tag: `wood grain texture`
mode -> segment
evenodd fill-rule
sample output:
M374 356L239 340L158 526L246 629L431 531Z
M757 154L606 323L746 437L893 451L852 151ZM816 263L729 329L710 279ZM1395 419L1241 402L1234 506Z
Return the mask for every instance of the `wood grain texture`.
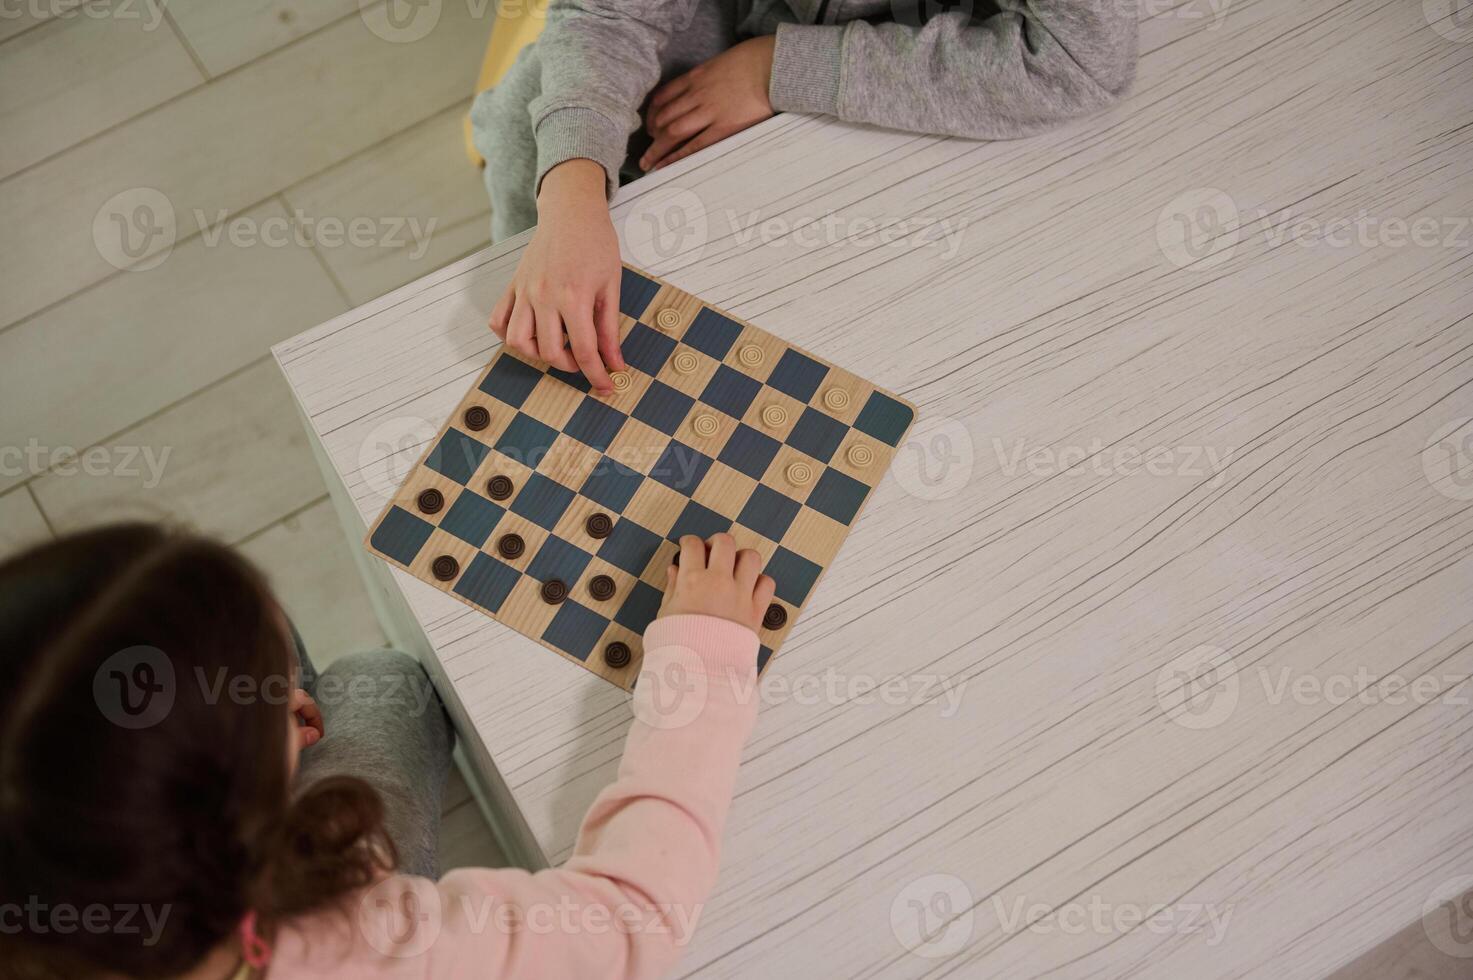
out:
M168 12L210 75L217 76L353 13L359 8L358 0L234 0L226 4L213 0L168 0Z
M677 976L1320 977L1399 931L1473 863L1470 680L1473 663L1473 513L1468 502L1473 375L1469 330L1473 49L1431 29L1417 5L1312 0L1160 9L1143 19L1140 82L1126 102L1097 119L1029 140L981 145L781 116L621 191L614 212L627 260L911 399L923 420L813 599L775 671L739 779L720 882ZM484 322L524 243L517 239L462 261L275 349L358 512L371 520L495 348ZM630 715L625 697L399 572L395 574L464 706L550 859L565 859L584 809L613 775ZM896 677L890 698L866 689Z

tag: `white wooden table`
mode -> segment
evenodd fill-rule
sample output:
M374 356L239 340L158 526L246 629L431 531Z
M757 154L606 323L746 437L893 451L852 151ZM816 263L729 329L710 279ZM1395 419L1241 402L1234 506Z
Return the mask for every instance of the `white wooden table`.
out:
M1227 7L1189 3L1143 11L1140 82L1128 102L1102 117L1038 139L976 145L782 116L620 193L614 210L628 260L916 401L922 420L771 669L765 703L740 776L721 879L678 975L809 977L1319 977L1423 914L1424 904L1464 890L1473 867L1473 602L1473 25L1414 2L1229 0ZM525 242L520 238L475 255L276 348L358 536L495 349L484 323ZM366 561L404 641L432 661L494 806L553 863L567 856L583 809L612 777L631 711L624 693L427 586Z

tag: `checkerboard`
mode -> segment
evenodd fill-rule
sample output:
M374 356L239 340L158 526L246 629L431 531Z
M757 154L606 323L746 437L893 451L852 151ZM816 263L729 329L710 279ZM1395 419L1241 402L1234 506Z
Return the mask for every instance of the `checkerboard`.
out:
M679 536L730 532L740 546L757 550L777 585L773 609L760 635L759 670L776 653L915 417L913 405L649 275L625 267L620 296L621 346L628 366L609 397L594 396L586 380L501 350L454 413L368 534L369 550L627 690L639 672L643 630L656 615Z

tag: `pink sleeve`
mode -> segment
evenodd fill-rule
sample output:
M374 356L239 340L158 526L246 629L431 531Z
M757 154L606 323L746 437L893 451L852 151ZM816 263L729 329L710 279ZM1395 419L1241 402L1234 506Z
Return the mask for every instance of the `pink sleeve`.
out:
M358 971L394 977L597 978L656 978L671 970L696 925L717 875L721 839L743 746L756 715L756 635L745 627L710 616L678 616L659 619L646 630L644 662L634 697L634 716L616 781L599 794L582 823L573 855L563 867L534 873L513 869L459 869L434 884L424 879L393 877L370 889L382 914L359 918L370 953L359 943L351 956Z

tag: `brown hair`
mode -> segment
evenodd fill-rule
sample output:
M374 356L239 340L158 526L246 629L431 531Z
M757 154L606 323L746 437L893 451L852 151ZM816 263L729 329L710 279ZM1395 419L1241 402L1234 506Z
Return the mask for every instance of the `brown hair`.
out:
M296 656L281 613L259 572L230 549L199 537L151 525L126 523L81 533L39 547L0 564L0 909L71 907L73 916L90 907L168 910L151 943L146 930L72 928L0 928L0 972L39 977L99 972L155 977L185 972L234 933L247 910L255 910L264 932L294 916L336 904L396 863L383 827L383 804L368 784L349 778L323 779L293 799L287 768L289 730L284 696L295 683ZM131 676L157 697L141 714L123 689ZM231 696L241 677L252 696Z

